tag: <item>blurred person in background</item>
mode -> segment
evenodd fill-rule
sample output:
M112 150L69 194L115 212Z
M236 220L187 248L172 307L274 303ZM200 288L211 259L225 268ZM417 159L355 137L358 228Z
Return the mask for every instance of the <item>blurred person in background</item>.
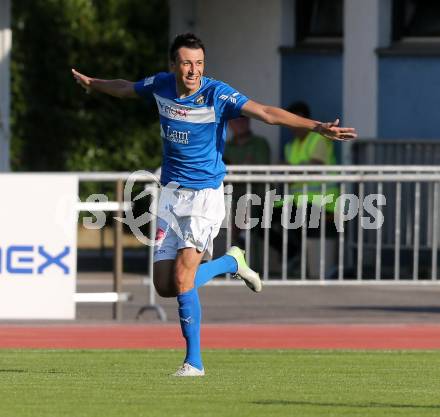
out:
M325 193L322 192L322 182L298 182L289 185L289 193L293 198L292 217L294 217L298 207L303 205L306 210L306 222L304 226L307 230L309 259L315 252L317 251L309 249L311 245L316 244L320 237L322 217L319 222L319 227L309 227L311 209L313 204L321 206L321 199L327 197L333 201L325 204L326 217L325 215L326 240L333 239L337 236L337 230L335 224L335 214L336 200L339 196L339 186L335 183L325 182ZM293 138L284 145L284 163L293 166L311 165L315 166L320 165L332 166L337 164L334 144L319 133L300 128L293 128ZM298 272L301 243L301 228L296 229L289 229L288 250L288 259L290 259L290 269L294 272ZM271 239L281 253L282 237L281 218L284 201L279 201L274 203L274 209L272 226ZM311 114L309 106L304 101L298 101L291 104L287 110L301 117L310 118ZM307 185L306 199L299 197L305 194L303 186ZM309 272L312 278L316 278L316 273ZM329 256L327 264L331 263L333 256ZM331 254L333 248L329 247L327 255ZM330 272L332 265L327 265ZM315 263L310 258L311 265Z
M229 127L232 132L232 137L226 144L223 158L226 163L232 165L263 165L270 164L270 147L266 138L254 134L250 128L250 118L243 116L229 121Z
M223 159L226 164L231 165L270 165L271 155L270 147L266 138L254 134L250 128L250 118L242 116L229 122L229 127L232 132L232 136L230 140L226 142ZM240 197L246 194L246 184L242 183L234 183L233 186L231 213L235 213L237 203ZM244 239L245 231L237 227L234 220L231 222L232 232L232 240L234 244L244 245ZM265 189L264 184L252 184L251 193L257 194L263 201ZM263 205L252 205L252 211L251 216L255 218L261 218ZM252 230L254 236L256 231L254 227ZM251 259L256 259L253 255Z

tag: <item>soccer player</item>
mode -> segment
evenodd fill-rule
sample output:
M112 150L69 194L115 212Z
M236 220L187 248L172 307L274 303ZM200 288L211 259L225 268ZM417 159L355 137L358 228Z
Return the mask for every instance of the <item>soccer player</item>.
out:
M162 191L159 199L158 222L154 252L154 284L157 291L162 297L177 297L181 329L186 342L186 358L174 376L204 376L200 347L200 334L201 312L198 289L216 276L230 273L241 279L252 291L261 292L262 285L259 275L247 266L242 251L237 247L232 247L225 255L210 262L200 263L204 259L210 259L213 251L213 240L217 235L225 213L222 181L227 171L221 157L224 150L227 122L242 115L274 125L280 125L290 128L302 128L315 131L332 140L348 140L356 137L355 129L338 127L339 120L329 123L322 123L298 116L276 107L260 104L251 100L225 83L204 76L205 48L201 40L191 33L176 36L171 45L169 53L171 72L157 74L135 82L120 79L104 80L88 77L72 69L73 77L87 92L94 91L121 98L132 98L155 99L160 116L161 134L163 141L163 160L161 174ZM177 224L171 225L170 218L174 219Z

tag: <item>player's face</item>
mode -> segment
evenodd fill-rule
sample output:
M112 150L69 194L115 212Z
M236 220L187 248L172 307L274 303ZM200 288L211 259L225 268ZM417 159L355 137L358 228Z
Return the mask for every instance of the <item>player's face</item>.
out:
M204 53L202 49L193 49L182 47L178 49L176 62L172 64L172 69L175 73L178 86L179 92L189 95L195 92L199 89L201 80L204 70Z

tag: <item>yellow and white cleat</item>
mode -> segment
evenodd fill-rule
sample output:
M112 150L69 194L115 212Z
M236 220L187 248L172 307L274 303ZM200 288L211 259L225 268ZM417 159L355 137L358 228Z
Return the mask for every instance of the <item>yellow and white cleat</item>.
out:
M237 262L238 268L235 277L243 280L248 287L253 291L258 293L262 291L262 282L258 273L254 271L248 266L244 257L244 252L240 248L236 246L232 246L226 253L228 255L234 257Z

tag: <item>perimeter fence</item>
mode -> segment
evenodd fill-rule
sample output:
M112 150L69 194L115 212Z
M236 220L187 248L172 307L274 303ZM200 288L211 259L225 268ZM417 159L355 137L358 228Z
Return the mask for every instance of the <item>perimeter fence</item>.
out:
M298 166L240 166L228 166L228 173L224 180L227 214L215 246L215 257L221 255L233 244L238 243L244 247L248 263L260 271L265 285L297 285L438 284L439 202L440 167L436 166ZM328 236L326 227L321 227L310 236L311 226L309 217L298 227L294 204L284 204L289 209L282 209L278 234L274 235L267 211L273 204L274 196L279 195L288 202L292 184L301 184L302 194L307 195L310 189L325 195L330 187L338 189L339 201L334 215L322 209L318 211L318 226L333 222L338 233ZM77 209L86 211L111 210L117 212L117 217L124 218L132 203L124 193L124 183L129 179L145 183L144 193L156 202L161 188L150 175L123 173L78 173L80 182L112 182L116 184L116 201L103 203L81 203ZM121 222L115 222L114 289L117 295L122 287L123 255ZM151 289L149 303L140 312L151 308L163 313L156 303L153 287L153 252L150 246L148 272L144 281ZM150 241L154 239L157 219L151 215L145 238ZM229 275L211 281L213 285L234 285L240 283ZM234 193L238 188L244 191L239 202ZM244 209L244 219L241 219L236 207ZM299 212L299 219L304 220L303 212ZM117 304L122 301L121 297L116 297ZM147 203L144 210L152 207ZM290 239L296 239L293 246Z

